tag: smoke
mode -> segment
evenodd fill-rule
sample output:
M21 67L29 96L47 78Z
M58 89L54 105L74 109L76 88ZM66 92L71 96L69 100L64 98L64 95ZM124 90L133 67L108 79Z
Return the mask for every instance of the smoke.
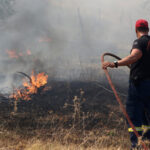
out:
M0 72L5 78L0 86L11 86L14 76L17 71L21 71L30 74L33 69L38 72L43 71L48 73L50 77L57 78L70 79L85 78L90 79L99 78L100 62L100 55L104 52L112 52L117 54L122 57L126 56L129 52L131 48L133 40L136 38L134 28L135 21L140 18L143 18L149 20L149 9L150 2L147 0L136 0L132 1L128 0L124 1L120 0L65 0L13 0L12 4L8 3L0 2L0 12L4 12L0 14L0 53L1 51L0 60L1 63ZM10 51L14 51L18 58L13 58L8 55ZM30 50L30 56L26 52Z

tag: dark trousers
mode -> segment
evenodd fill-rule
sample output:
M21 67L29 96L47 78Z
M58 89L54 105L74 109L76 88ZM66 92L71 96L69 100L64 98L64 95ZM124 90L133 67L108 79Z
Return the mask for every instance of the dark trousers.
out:
M150 128L150 124L149 120L150 116L150 80L144 80L142 81L141 81L137 84L136 85L130 81L129 84L128 96L126 104L126 109L129 116L132 122L136 128L136 129L141 136L143 132L143 127L145 127ZM129 125L130 138L132 145L136 145L138 141L131 127ZM147 132L146 138L150 139L150 132Z

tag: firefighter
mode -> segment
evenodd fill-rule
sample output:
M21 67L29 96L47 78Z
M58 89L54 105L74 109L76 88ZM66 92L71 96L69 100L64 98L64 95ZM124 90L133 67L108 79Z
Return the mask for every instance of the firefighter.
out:
M137 38L133 43L133 45L130 53L126 58L125 56L122 60L111 62L105 62L101 65L103 69L107 69L107 67L114 68L121 66L131 65L130 73L129 78L129 82L128 97L126 103L126 110L131 120L139 134L139 135L143 136L141 135L144 133L143 138L143 140L147 139L150 140L150 133L149 129L150 129L149 119L146 118L150 118L150 36L148 35L149 29L148 23L145 19L140 19L136 21L135 28ZM138 140L131 127L128 125L129 126L128 130L130 134L131 146L131 150L138 147ZM145 134L143 131L146 129L148 130Z

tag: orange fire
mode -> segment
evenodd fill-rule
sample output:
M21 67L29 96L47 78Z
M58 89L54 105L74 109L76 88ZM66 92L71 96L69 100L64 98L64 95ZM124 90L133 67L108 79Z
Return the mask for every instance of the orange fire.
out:
M36 75L35 74L33 71L30 77L31 79L31 81L30 82L26 81L23 81L23 87L25 88L17 89L13 95L11 95L11 98L13 98L17 100L21 99L26 100L31 100L31 95L35 94L37 93L39 88L44 86L43 91L45 91L49 89L48 87L44 87L47 83L48 77L48 75L47 75L43 72Z
M31 52L28 48L26 52L28 54L26 55L31 55Z
M15 50L6 50L6 51L10 58L18 58L19 57Z
M31 55L31 51L28 49L27 48L26 53L20 52L17 53L15 50L6 50L6 52L10 58L14 58L18 59L19 57L28 56L26 55Z
M40 38L38 41L41 43L42 42L51 42L51 38L46 37L42 37L44 38Z

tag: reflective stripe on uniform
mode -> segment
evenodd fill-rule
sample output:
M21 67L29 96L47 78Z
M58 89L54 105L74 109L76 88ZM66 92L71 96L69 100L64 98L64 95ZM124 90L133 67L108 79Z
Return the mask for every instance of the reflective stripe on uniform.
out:
M150 129L150 125L142 125L142 129L144 130L145 129Z
M142 127L135 127L136 131L143 131ZM128 132L134 132L132 128L128 128Z

